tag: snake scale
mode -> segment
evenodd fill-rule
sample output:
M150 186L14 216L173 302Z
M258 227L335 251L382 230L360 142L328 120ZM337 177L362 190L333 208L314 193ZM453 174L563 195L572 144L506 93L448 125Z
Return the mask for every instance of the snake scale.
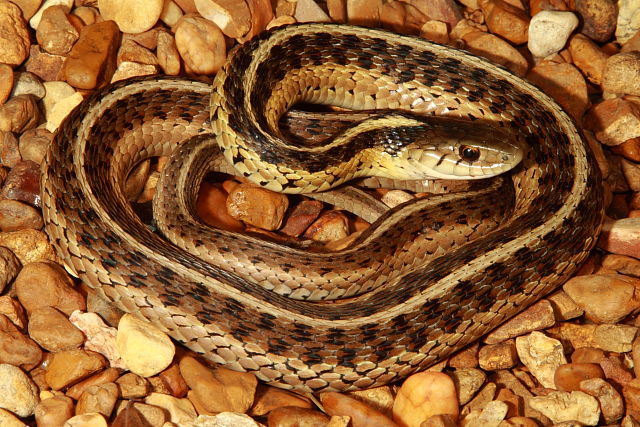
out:
M353 108L396 108L414 113L453 116L474 122L488 122L517 133L529 146L520 165L505 179L511 191L481 187L464 195L442 195L433 202L415 201L383 215L364 236L383 236L373 243L327 255L316 275L331 275L338 255L365 267L399 237L421 239L435 243L448 239L437 234L447 229L447 222L430 216L435 212L455 223L468 224L475 214L483 217L511 195L514 200L493 229L473 234L474 241L460 240L422 263L418 246L397 247L392 264L401 271L392 280L366 279L363 284L378 280L377 287L359 296L331 301L309 301L278 294L234 270L203 261L148 230L135 215L121 188L131 168L145 157L167 155L188 138L209 134L209 87L203 83L175 77L155 77L116 83L89 96L61 125L45 161L42 183L42 199L47 233L62 259L82 280L120 308L150 321L210 360L234 369L254 373L259 379L281 387L310 391L361 389L389 383L426 368L478 338L556 288L574 274L595 243L603 215L600 175L594 159L571 119L543 92L502 68L464 52L416 38L370 29L328 24L307 24L266 31L237 49L214 82L213 128L225 146L240 132L254 133L275 125L258 111L284 111L289 105L290 75L310 102L335 102L329 97L346 96L345 106ZM293 249L248 239L236 244L243 254L233 254L233 238L214 243L224 259L238 256L242 264L260 265L265 258L305 259ZM284 269L296 270L293 263Z

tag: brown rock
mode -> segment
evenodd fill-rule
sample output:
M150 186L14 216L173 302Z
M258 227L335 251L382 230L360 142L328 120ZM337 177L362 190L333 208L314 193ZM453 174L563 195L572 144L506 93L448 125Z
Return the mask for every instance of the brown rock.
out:
M486 382L487 376L482 370L474 368L464 368L460 369L457 369L450 373L450 375L455 384L458 395L458 400L460 405L464 405L469 402L478 391L484 384Z
M614 153L619 154L625 158L635 163L640 162L640 137L636 138L633 138L626 141L619 145L611 147L611 149ZM634 183L634 188L637 188L637 183L638 182Z
M640 95L640 52L636 51L630 51L617 54L610 57L606 63L603 74L602 87L604 91L613 94L617 94Z
M183 16L178 22L174 28L176 47L185 64L186 71L191 73L204 75L216 73L226 60L226 44L223 33L220 30L213 22L195 15L188 14Z
M27 228L38 229L42 228L43 222L40 211L28 205L14 200L2 199L0 202L0 230L5 231L14 231Z
M251 29L243 36L237 39L242 43L252 38L263 31L264 31L267 25L274 17L272 5L270 0L247 0L246 2L249 7L251 15Z
M295 205L289 214L286 218L283 227L279 230L284 234L294 237L300 236L318 217L323 208L323 203L316 200L304 200Z
M63 395L57 395L43 400L35 407L35 418L38 426L47 427L62 426L67 419L71 418L74 414L74 404L72 399Z
M474 368L478 366L478 356L479 344L475 343L455 354L449 358L448 365L453 368Z
M323 212L317 220L310 225L304 234L304 237L310 239L320 242L330 242L345 238L349 233L349 225L348 218L343 212L332 210Z
M20 161L12 168L4 182L0 192L0 196L9 199L25 202L35 206L39 206L40 200L39 187L40 165L30 161Z
M507 404L507 412L506 417L509 418L518 416L522 416L524 413L524 399L516 394L512 390L505 388L501 388L496 396L496 400L502 401Z
M605 218L603 225L601 234L598 243L598 247L615 254L622 255L627 255L636 257L640 257L640 247L638 242L640 239L640 218L625 218L618 220L613 220Z
M462 38L465 42L468 50L477 55L481 56L506 67L516 74L524 77L529 67L527 60L522 56L518 50L502 39L492 34L480 31L472 31L465 34Z
M25 265L16 279L14 285L18 298L22 304L29 313L40 307L50 306L58 309L68 316L75 310L86 310L84 297L73 288L73 283L61 267L52 263L38 262Z
M42 360L42 351L35 342L20 332L14 324L4 315L0 315L0 363L6 363L29 370L35 367Z
M349 24L370 27L378 27L380 24L380 15L383 2L380 0L353 0L346 2L347 20Z
M598 274L572 277L563 287L564 291L582 308L590 319L598 323L615 323L640 306L640 296L636 296L636 288L640 286L640 280L626 276L610 274L604 275Z
M158 63L164 73L170 75L179 75L181 67L180 56L173 37L170 33L161 30L158 34L157 49L156 53L158 59Z
M151 389L149 382L144 378L132 373L126 373L115 381L119 389L119 396L123 399L129 399L142 398L148 395Z
M429 17L426 16L411 4L399 1L392 1L383 4L381 8L380 19L382 27L400 33L418 35L422 27L427 21Z
M240 38L247 34L251 28L252 18L248 3L244 1L234 0L195 0L195 5L201 16L214 23L220 28L225 35L231 38ZM176 33L176 41L177 39L177 31Z
M159 374L159 377L165 385L170 392L171 395L175 397L181 398L186 396L188 390L188 386L180 373L180 369L178 364L173 363L172 365Z
M571 355L571 359L572 363L594 363L599 364L605 357L604 351L602 349L590 347L584 347L575 349Z
M534 330L541 330L555 325L555 317L553 308L551 304L548 300L541 300L507 322L503 324L488 335L483 341L488 344L495 344L508 339L528 333Z
M309 401L301 396L291 392L260 384L258 384L253 405L249 413L254 416L260 416L265 415L277 408L286 407L310 408L314 407Z
M598 399L604 420L606 424L610 425L621 419L624 414L624 403L622 397L614 387L606 381L600 378L583 379L579 384L580 390Z
M554 374L558 366L567 363L561 342L553 338L548 337L543 333L538 331L534 331L527 335L516 338L516 346L518 355L523 364L529 368L531 374L533 374L543 387L552 388L555 386L554 379Z
M361 402L344 394L334 392L320 393L320 400L327 414L331 416L349 416L353 427L367 426L372 425L393 427L397 425L381 413Z
M114 382L120 375L120 370L112 367L103 370L79 382L68 388L66 395L76 400L78 400L83 393L90 387Z
M588 106L587 87L584 78L580 72L571 64L541 63L532 69L527 75L527 79L540 87L543 91L556 100L567 112L571 116L577 120L581 119Z
M349 392L349 395L379 411L390 418L392 417L392 411L395 398L395 393L390 386L380 386L382 387L377 387Z
M329 421L329 417L318 410L293 406L286 406L273 409L268 415L267 423L269 427L296 427L294 426L322 427L327 426Z
M420 36L434 42L438 43L445 44L449 43L449 32L446 24L440 21L430 20L423 25L420 30Z
M622 390L623 397L625 402L626 411L627 415L630 415L637 420L640 419L640 385L630 383L624 386Z
M581 32L591 39L597 42L605 42L609 40L615 31L618 13L618 9L614 0L575 0L576 11L582 19L582 27Z
M56 260L57 258L53 249L49 242L47 235L41 231L29 229L11 232L0 232L0 246L4 246L12 251L23 265L27 264L31 262L42 261Z
M409 0L409 4L419 10L424 15L433 20L442 22L447 24L449 28L453 28L463 18L463 14L459 5L455 1L449 0L435 0L431 1L413 0Z
M587 37L581 34L576 34L570 38L569 49L574 63L588 79L591 82L598 85L602 83L602 77L608 56L597 44Z
M585 311L577 305L564 291L560 290L550 295L546 298L552 306L556 319L560 321L572 319L581 316Z
M230 215L226 207L228 193L223 189L221 185L204 182L201 186L196 203L198 215L204 223L214 227L230 231L239 232L243 231L244 227L242 222Z
M93 7L89 6L80 6L74 8L71 12L72 16L79 18L82 22L82 26L94 24L100 18L99 10Z
M32 161L36 163L41 164L53 137L53 134L45 129L39 128L27 130L21 134L19 141L19 153L22 158L27 161Z
M629 383L633 380L633 375L627 367L622 357L618 355L609 355L599 362L600 365L605 374L606 379L615 384L621 386L623 386Z
M184 379L206 410L210 412L223 412L227 411L245 413L253 403L257 383L257 379L253 374L236 372L223 368L209 369L192 357L187 356L180 359L180 371ZM210 397L216 396L215 400Z
M27 321L26 314L24 309L16 299L8 295L2 295L0 298L0 314L5 315L18 329L23 330L27 327ZM5 248L2 248L0 252L9 251Z
M72 25L67 16L68 8L61 5L55 5L49 7L44 11L36 32L36 37L38 42L42 49L51 54L66 55L71 49L73 45L79 38L79 31Z
M135 77L142 76L155 75L157 72L157 67L153 65L140 64L136 62L122 62L117 68L112 77L111 83L130 78Z
M80 347L84 341L84 336L81 331L71 324L67 317L57 310L51 307L39 307L31 312L28 326L29 330L29 334L43 349L53 352L71 349Z
M500 0L479 0L478 3L485 17L487 25L491 32L504 38L515 44L521 44L527 42L528 38L528 32L529 18L523 10L519 9L504 1Z
M164 409L169 415L169 420L179 425L188 423L194 420L198 416L193 406L187 398L179 399L169 395L157 393L153 393L145 398L145 403L149 405L153 405Z
M105 20L114 20L121 32L137 34L149 30L159 19L163 9L164 2L161 0L150 0L143 2L129 2L121 0L101 0L99 4L100 13Z
M37 126L41 119L41 114L37 104L38 99L31 95L26 94L15 96L10 99L0 107L0 131L19 133Z
M130 427L134 426L149 427L163 426L167 420L167 416L162 408L156 406L144 404L139 402L129 401L124 405L120 404L117 410L117 415L111 427Z
M597 400L593 397L580 391L566 392L554 391L545 396L539 396L533 397L529 400L531 405L546 415L556 424L568 421L577 422L583 425L597 425L600 415L600 409Z
M604 373L598 364L590 363L567 363L569 364L560 365L556 370L554 377L556 388L561 391L569 391L580 390L580 381L592 378L604 378Z
M0 44L3 48L0 52L0 62L12 66L18 66L27 58L30 45L30 39L28 29L20 8L11 2L4 1L0 3Z
M120 48L117 55L117 64L120 65L124 62L132 62L150 65L157 65L158 61L155 55L149 50L130 39L124 39L121 44Z
M71 85L80 89L93 89L105 83L110 81L116 67L116 54L120 41L121 36L117 25L112 21L105 21L83 27L79 39L71 50L62 70L66 81Z
M77 349L59 351L52 354L49 363L45 376L46 381L52 389L59 390L75 383L106 367L106 361L102 355L94 352Z
M0 64L0 105L2 105L8 98L12 90L14 81L14 76L12 68L5 64Z
M516 349L513 340L509 340L498 344L493 344L482 346L479 352L479 364L481 368L487 371L491 371L503 369L508 369L514 367L518 362Z
M28 21L38 10L41 5L42 0L13 0L12 2L18 6L19 6L22 12L24 19Z
M228 212L233 218L266 230L276 230L281 226L285 213L288 207L288 198L283 194L277 193L249 184L241 184L231 191L226 202Z
M497 387L496 383L489 382L479 391L471 401L464 406L460 412L461 417L465 417L472 412L477 411L481 411L487 404L495 399Z
M118 324L116 340L116 345L120 356L130 370L140 376L147 377L158 374L169 366L175 354L175 346L166 333L149 322L131 314L127 313L123 315Z
M54 81L63 78L62 69L66 58L63 56L50 54L41 49L39 45L33 45L30 49L29 56L26 63L26 70L36 75L45 81Z
M99 413L103 415L108 419L112 412L118 397L118 388L114 382L98 385L94 385L89 387L83 392L78 401L75 410L76 415L88 413Z
M638 328L633 326L621 324L603 324L597 326L594 331L593 339L596 346L606 351L618 353L625 353L631 351L632 347L632 343L637 333Z
M459 415L458 400L454 384L450 377L445 374L436 372L423 372L408 377L402 385L397 394L393 409L394 419L400 426L419 426L421 422L434 415L449 414L455 418Z

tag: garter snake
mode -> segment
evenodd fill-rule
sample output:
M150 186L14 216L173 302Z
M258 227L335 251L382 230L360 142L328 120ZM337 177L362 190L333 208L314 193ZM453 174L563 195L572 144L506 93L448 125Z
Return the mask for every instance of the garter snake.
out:
M376 30L329 24L307 24L270 30L238 48L216 78L213 93L213 128L228 160L246 166L239 171L251 178L252 152L276 168L254 181L277 180L279 147L264 152L252 142L235 142L236 134L264 138L263 130L275 128L276 115L290 107L294 80L308 102L333 103L344 96L343 106L356 109L388 108L423 114L445 115L480 123L486 122L518 134L529 146L520 165L508 177L510 191L481 186L465 195L443 195L434 201L410 203L384 214L367 232L383 239L358 248L360 255L347 249L344 256L377 262L386 245L395 245L397 256L390 262L403 272L391 280L380 279L379 288L360 296L327 302L296 300L274 292L237 273L202 261L151 232L138 220L121 189L128 172L142 158L170 153L183 140L212 132L208 127L210 90L205 84L172 77L120 82L90 96L66 118L53 140L43 168L42 197L46 230L62 259L80 278L122 309L145 318L209 359L233 369L254 372L260 379L281 387L311 391L359 389L385 384L423 369L473 341L565 282L577 269L595 243L603 214L599 169L571 119L543 92L502 68L464 52L419 39ZM271 256L300 258L292 249L266 243L261 247L247 240L236 263L258 265ZM430 261L416 263L424 254L399 242L412 240L402 233L419 236L432 244ZM491 231L478 231L474 221L496 213L505 215ZM468 225L470 235L446 236L450 224ZM223 257L232 255L233 238L216 244ZM335 253L314 274L332 275ZM326 163L319 154L309 167L320 171ZM515 201L506 209L496 207L511 194ZM393 218L404 220L401 226L389 224ZM296 270L293 262L282 268Z

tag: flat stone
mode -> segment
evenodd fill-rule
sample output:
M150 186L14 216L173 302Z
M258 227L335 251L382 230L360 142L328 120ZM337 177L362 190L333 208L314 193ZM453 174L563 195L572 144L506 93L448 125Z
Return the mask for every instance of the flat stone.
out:
M71 349L80 347L84 341L84 334L72 324L65 315L52 307L39 307L31 312L29 320L29 335L33 339L43 348L52 352Z
M154 26L161 16L164 4L163 0L149 0L142 2L126 0L98 0L98 7L101 14L105 20L114 20L121 32L127 33L141 33L148 30Z
M178 22L174 28L175 32L175 41L177 49L184 62L186 70L193 73L205 75L216 73L222 66L226 59L226 44L223 33L220 30L213 22L195 15L184 15Z
M0 407L9 411L20 417L27 417L33 415L35 408L39 401L38 392L38 388L28 376L19 368L15 366L4 363L0 365Z
M45 376L45 380L50 387L55 390L59 390L75 383L106 367L106 360L99 354L94 352L77 349L59 351L52 354Z
M118 332L116 338L116 344L122 358L131 371L143 377L148 377L156 374L168 367L172 360L175 353L175 346L167 335L156 327L130 314L125 314L120 320L118 327Z

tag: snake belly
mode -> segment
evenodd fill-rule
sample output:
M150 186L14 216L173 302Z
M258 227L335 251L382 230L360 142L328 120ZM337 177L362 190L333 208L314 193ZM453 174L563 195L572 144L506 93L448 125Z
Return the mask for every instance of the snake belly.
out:
M517 131L530 146L521 165L511 176L516 199L512 212L500 227L425 264L412 267L381 291L327 304L292 299L271 292L246 277L206 263L150 232L137 218L121 189L128 173L137 162L149 156L167 155L189 137L211 132L208 126L210 89L203 83L177 78L148 78L116 83L91 95L66 118L55 136L43 167L42 199L46 231L63 261L86 283L123 310L143 317L210 360L236 370L251 372L264 381L280 387L309 391L354 390L386 384L424 369L476 339L561 285L576 271L596 241L603 215L600 175L592 155L571 119L543 92L500 67L459 50L384 31L329 24L309 24L270 30L246 43L218 78L226 81L213 94L220 106L214 126L228 133L226 144L243 128L251 131L263 120L259 108L286 109L288 100L272 97L283 74L303 68L320 76L326 67L342 66L344 83L316 79L308 91L320 94L344 94L354 100L353 107L370 109L372 101L390 98L389 107L436 115L444 114L494 123ZM371 93L373 80L358 84L364 76L384 76L387 88L379 95ZM319 89L324 83L334 85L332 92ZM381 247L363 247L362 251L382 251ZM318 274L331 274L330 264ZM373 226L384 229L384 219ZM226 242L214 242L224 249Z

